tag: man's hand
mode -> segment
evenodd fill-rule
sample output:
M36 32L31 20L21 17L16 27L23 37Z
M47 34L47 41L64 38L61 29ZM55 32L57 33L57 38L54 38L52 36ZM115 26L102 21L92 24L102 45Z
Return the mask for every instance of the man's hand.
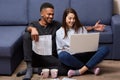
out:
M104 31L105 25L104 24L100 24L100 19L99 22L98 20L93 28L94 30L99 31Z
M38 41L39 39L39 34L36 28L32 28L31 31L31 36L32 40Z
M39 39L39 34L36 28L34 27L30 27L32 26L28 27L28 29L27 29L31 34L32 41L33 40L38 41Z

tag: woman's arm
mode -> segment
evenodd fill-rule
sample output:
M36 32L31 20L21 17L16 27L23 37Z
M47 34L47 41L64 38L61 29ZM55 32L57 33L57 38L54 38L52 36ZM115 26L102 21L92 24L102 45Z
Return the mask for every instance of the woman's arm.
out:
M86 26L86 30L89 31L93 30L95 28L92 26Z
M57 52L58 53L62 50L63 46L62 48L62 43L61 40L62 42L61 37L60 33L59 35L60 31L57 31L56 34L56 40Z
M104 24L100 24L100 19L99 22L98 20L94 26L88 26L86 27L87 31L95 30L98 31L104 31L105 24L104 26Z

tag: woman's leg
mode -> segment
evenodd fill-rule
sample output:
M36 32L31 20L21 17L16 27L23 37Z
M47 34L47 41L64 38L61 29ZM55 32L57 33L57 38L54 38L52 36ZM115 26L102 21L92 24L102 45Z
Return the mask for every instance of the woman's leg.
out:
M78 69L80 70L70 70L69 70L67 75L69 76L67 77L71 77L75 75L80 75L87 71L89 69L85 66L84 65L80 60L79 58L79 60L75 57L71 55L67 52L66 51L62 51L58 56L61 62L68 66ZM82 69L80 69L80 68L81 68Z
M67 52L66 51L62 51L61 54L60 52L58 56L60 61L66 65L76 69L78 69L84 66L83 62L82 62L72 55L71 55Z
M68 77L77 76L81 75L87 71L88 70L87 66L83 66L83 67L77 70L69 70L68 73Z
M109 49L107 47L103 46L104 47L100 47L98 50L91 58L86 64L86 66L90 69L92 69L94 67L104 59L109 52Z
M92 53L88 53L88 55L91 54L90 57L92 56L92 58L86 63L86 65L84 65L82 68L79 69L79 70L70 70L68 71L68 77L71 77L76 75L81 75L86 72L88 69L92 69L94 66L96 66L99 62L101 62L107 54L109 52L109 49L107 47L100 47L96 53L94 55ZM89 59L89 56L87 57ZM79 58L79 57L76 57L76 58ZM93 56L92 55L93 55Z

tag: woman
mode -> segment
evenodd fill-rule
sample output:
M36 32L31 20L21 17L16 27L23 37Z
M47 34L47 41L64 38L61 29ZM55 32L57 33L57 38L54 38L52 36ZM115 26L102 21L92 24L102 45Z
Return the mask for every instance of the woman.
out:
M102 61L107 54L109 50L108 49L107 47L101 47L95 52L89 52L81 54L77 54L71 55L69 51L70 41L70 36L73 34L82 34L87 33L87 30L91 30L91 29L95 28L95 26L90 28L91 27L87 28L83 27L79 20L77 14L75 10L71 8L69 8L65 10L63 15L63 19L62 26L56 33L56 38L57 50L58 56L60 61L67 66L69 66L71 68L68 72L68 77L71 77L77 75L81 75L85 73L85 72L89 70L89 71L93 71L95 75L98 75L100 71L100 68L95 68L95 67L98 63ZM97 21L96 26L100 23L98 22Z

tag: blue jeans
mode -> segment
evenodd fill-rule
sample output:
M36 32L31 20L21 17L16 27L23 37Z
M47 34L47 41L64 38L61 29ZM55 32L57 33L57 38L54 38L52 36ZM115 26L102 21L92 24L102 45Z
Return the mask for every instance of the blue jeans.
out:
M71 54L65 51L60 52L58 55L60 61L64 64L74 69L78 69L84 66L86 66L90 69L94 67L103 60L105 56L109 53L109 49L107 47L103 46L99 48L97 48L99 49L95 52L79 53L81 54L69 55Z

